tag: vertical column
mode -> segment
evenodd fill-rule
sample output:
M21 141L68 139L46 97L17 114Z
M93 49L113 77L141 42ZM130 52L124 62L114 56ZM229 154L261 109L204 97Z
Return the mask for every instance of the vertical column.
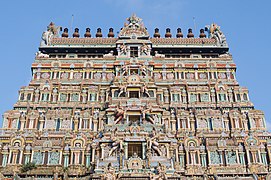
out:
M73 75L74 71L72 69L70 73L70 78L68 79L73 79Z
M95 155L96 145L92 145L92 162L91 160L92 164L94 164L95 160Z
M3 154L2 167L6 167L8 158L8 152L7 151L3 151L2 154Z
M98 120L96 119L93 120L94 126L94 131L97 132L98 126Z
M63 156L64 154L64 166L65 168L68 167L69 163L69 156L68 158L69 153L65 151L64 150Z
M125 159L128 159L128 142L124 142L124 149L125 155Z
M184 156L185 154L183 152L179 154L180 161L180 165L181 169L183 169L185 165L184 160Z
M145 159L146 157L146 144L148 143L144 142L142 144L142 159Z
M101 146L101 159L104 159L104 152L105 144L101 144L100 148Z

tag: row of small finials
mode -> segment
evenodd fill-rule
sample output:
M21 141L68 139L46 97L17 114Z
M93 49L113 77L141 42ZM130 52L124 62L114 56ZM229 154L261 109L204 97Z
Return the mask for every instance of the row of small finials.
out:
M179 38L183 38L183 34L181 28L178 28L177 31L176 37ZM166 29L165 38L171 38L172 36L170 28L168 28ZM78 38L80 37L79 30L78 28L75 28L73 35L74 38ZM90 28L86 28L86 33L85 31L84 37L89 38L91 37ZM191 28L189 28L188 31L187 38L194 38L194 35ZM153 37L155 38L159 38L161 37L158 28L156 28ZM115 36L113 30L113 28L110 28L107 36L113 38ZM62 37L69 37L68 30L68 28L64 28L64 30L62 34ZM98 37L103 37L101 28L98 28L95 36ZM200 33L199 37L202 38L206 38L206 34L204 33L204 29L200 29Z

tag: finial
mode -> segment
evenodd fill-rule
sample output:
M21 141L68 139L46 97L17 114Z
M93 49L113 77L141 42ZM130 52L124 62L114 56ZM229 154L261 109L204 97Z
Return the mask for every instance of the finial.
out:
M160 35L159 30L160 29L156 28L155 29L154 37L156 38L160 38Z
M75 38L79 38L80 37L79 33L79 29L77 28L75 28L75 32L73 34L74 39Z
M178 27L176 37L179 38L183 38L183 34L180 27L179 29Z
M170 28L167 28L166 31L165 37L167 38L171 38L172 36L170 30Z
M68 36L68 28L64 28L64 30L62 34L62 37L68 38L69 34Z
M189 27L188 32L187 38L194 38L194 34L192 33L192 29L190 28Z
M109 37L113 38L114 36L113 28L110 28L109 30L108 37Z
M90 28L86 28L86 33L85 31L84 37L88 38L91 37Z
M206 38L206 34L204 33L204 29L200 29L200 33L199 37L202 38Z
M101 28L98 28L97 30L96 37L102 37L102 35Z

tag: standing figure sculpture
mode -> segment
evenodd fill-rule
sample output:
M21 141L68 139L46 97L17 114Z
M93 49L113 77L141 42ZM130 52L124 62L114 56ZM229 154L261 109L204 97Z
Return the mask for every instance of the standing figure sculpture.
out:
M144 84L141 88L141 92L143 96L144 94L148 96L146 97L150 97L150 95L148 91L148 89L145 83Z
M62 28L58 26L54 26L56 25L52 22L47 26L47 30L43 32L42 37L41 46L50 45L51 41L51 38L54 37L58 37L58 33Z
M123 151L123 140L122 140L118 138L115 137L111 140L113 140L112 147L113 148L109 151L109 155L107 156L111 156L113 152L119 148L120 151Z
M159 148L159 144L157 140L157 137L155 136L153 137L147 137L146 141L147 139L147 149L149 150L154 149L160 157L162 154L160 149Z
M125 116L125 111L121 108L117 108L115 112L115 124L118 124L120 120L121 121Z
M120 84L120 87L118 97L122 97L120 96L124 93L126 93L126 86L122 84Z

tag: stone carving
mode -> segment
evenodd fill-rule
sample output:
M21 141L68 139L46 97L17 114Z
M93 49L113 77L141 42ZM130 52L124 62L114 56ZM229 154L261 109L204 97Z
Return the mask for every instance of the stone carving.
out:
M82 73L74 73L74 79L81 79L82 77Z
M49 164L54 165L55 165L59 164L60 154L59 152L52 152L50 153Z
M166 169L167 169L165 165L162 165L159 161L157 168L156 167L158 174L156 175L151 175L150 179L153 180L166 180L168 179L166 173Z
M41 76L43 79L49 79L50 78L50 74L48 73L42 73Z
M201 128L207 128L207 121L204 119L199 119L198 122L198 127Z
M124 43L119 45L118 44L118 48L120 53L119 55L126 55L128 50L128 48Z
M71 127L71 120L63 120L61 124L61 128L64 129L70 129Z
M47 54L45 54L40 51L38 51L35 55L37 56L35 57L42 58L49 58L49 55Z
M227 46L226 38L225 36L220 29L220 25L219 27L218 25L214 23L209 26L206 26L205 29L209 34L210 39L211 38L215 38L217 41L217 43L223 46Z
M220 164L220 158L218 152L214 151L212 151L211 150L210 155L211 164Z
M227 153L227 159L229 164L236 164L237 162L236 152L232 151L231 151Z
M38 165L41 164L43 164L43 153L41 152L34 152L33 154L33 158L32 162Z
M101 73L95 73L94 75L94 79L100 80L102 76Z
M54 129L55 127L55 120L48 119L50 120L45 121L46 123L46 127L45 125L46 129Z
M107 169L105 169L105 173L102 175L102 179L105 180L117 180L117 176L116 175L115 170L111 163L109 163L107 167Z
M142 55L149 55L150 47L148 45L144 44L140 47L141 56Z
M69 73L65 72L61 73L61 78L64 79L68 79L69 77Z
M160 157L162 155L159 145L158 140L157 142L157 137L155 136L153 137L148 137L146 138L147 144L147 149L149 150L153 149Z
M149 34L144 26L142 22L142 19L138 18L134 13L131 17L127 18L127 22L128 20L129 24L127 24L125 22L124 26L119 34L120 39L121 38L128 37L132 39L134 39L138 37L149 37Z
M58 33L61 29L61 27L55 26L55 25L52 21L47 27L47 31L44 31L42 35L41 47L42 46L46 46L51 45L51 39L54 37L58 37Z
M126 93L126 86L124 84L120 84L119 92L118 97L124 96L122 95Z
M136 153L134 153L132 157L128 160L128 169L131 169L133 171L137 171L142 169L143 167L143 162L141 158L140 159Z
M118 138L115 137L111 140L113 140L112 147L112 149L110 151L108 156L111 156L114 151L118 149L121 151L123 151L123 140L122 140Z

